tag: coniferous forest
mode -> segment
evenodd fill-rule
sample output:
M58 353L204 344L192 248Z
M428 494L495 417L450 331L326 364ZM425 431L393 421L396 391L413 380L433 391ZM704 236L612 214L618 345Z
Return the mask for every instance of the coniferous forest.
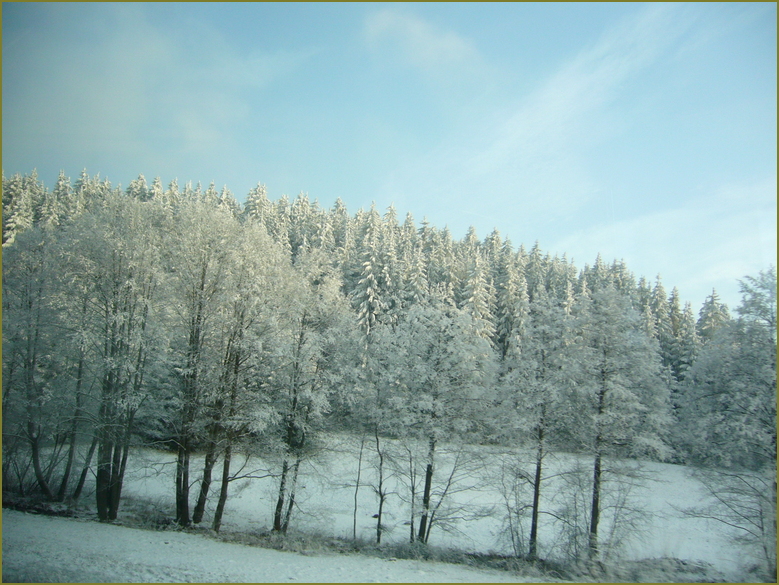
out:
M633 472L629 461L663 461L694 467L710 491L712 504L697 513L738 528L746 544L763 551L763 570L769 579L776 576L776 275L773 267L741 279L742 304L728 309L714 290L700 308L684 302L672 284L635 276L623 262L597 258L583 267L534 247L516 246L494 231L481 240L471 228L462 238L392 208L348 211L339 198L329 210L303 196L270 200L261 183L240 204L229 190L134 179L125 190L85 171L74 183L63 173L50 189L34 173L3 178L3 446L3 495L70 503L93 497L100 521L117 519L128 458L141 447L163 450L175 455L175 507L169 515L180 526L207 524L218 533L242 457L253 454L273 462L273 531L283 535L294 523L301 464L325 447L328 433L347 433L361 439L359 457L376 476L376 543L381 543L391 475L406 482L410 509L407 539L421 545L435 540L435 527L445 523L444 504L453 475L438 464L442 448L454 445L510 446L533 455L510 473L523 490L507 493L507 524L517 557L533 560L544 556L543 523L560 522L568 528L569 555L582 561L599 561L608 535L602 530L615 487ZM572 452L588 463L579 475L583 487L561 521L542 510L549 455Z

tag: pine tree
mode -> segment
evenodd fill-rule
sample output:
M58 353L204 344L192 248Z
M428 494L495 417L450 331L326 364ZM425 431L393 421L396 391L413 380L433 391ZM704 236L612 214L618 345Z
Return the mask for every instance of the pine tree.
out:
M427 278L431 291L449 303L455 303L455 292L460 284L461 278L456 272L457 261L454 243L448 229L438 230L430 225L424 220L420 232L420 237L423 243L423 250L428 260L427 273Z
M179 189L178 183L175 177L169 184L163 195L163 199L166 206L172 208L178 207L182 201L182 195Z
M335 248L338 254L338 264L341 268L342 272L345 272L355 245L354 222L350 217L346 208L342 200L337 198L330 212L333 234Z
M34 221L34 212L36 204L34 191L30 189L29 181L17 173L10 179L3 181L3 246L12 245L17 235L31 228Z
M283 195L279 200L274 203L269 219L266 224L266 228L273 239L280 244L292 258L293 251L290 239L290 204L287 196Z
M495 326L493 321L492 312L494 304L492 283L487 280L484 262L478 254L472 258L472 263L467 278L464 284L464 289L462 294L463 300L461 308L470 315L474 322L476 334L480 337L491 342L495 335Z
M65 176L64 171L61 170L54 188L51 193L47 193L44 203L41 210L41 223L46 226L53 227L59 226L69 218L66 215L69 202L72 196L72 190L70 178Z
M156 176L153 181L151 186L149 189L149 195L152 201L158 202L162 206L164 206L164 191L162 185L161 178L158 176ZM172 202L168 202L169 207L172 207Z
M151 195L148 188L145 177L141 173L136 180L131 181L126 190L126 195L129 197L134 198L142 202L150 199Z
M239 217L241 209L232 192L224 185L220 193L218 200L218 207L224 209L237 218Z
M699 313L699 318L697 322L697 326L698 334L704 344L709 342L720 328L725 325L730 321L730 316L727 305L721 302L715 289L706 299Z
M267 189L264 184L258 183L249 193L244 204L243 215L247 219L258 222L265 225L271 211L272 205L267 196Z
M300 192L290 206L289 223L289 236L291 248L294 256L307 248L311 243L315 230L315 208L309 200L307 194Z
M380 321L382 316L389 307L390 288L392 284L385 256L382 249L382 242L384 230L379 214L372 205L370 212L365 216L360 246L361 252L361 262L360 275L355 288L350 293L350 297L357 312L358 323L365 335L369 336L372 330Z
M659 343L663 366L670 369L673 362L673 348L675 339L671 314L671 308L668 297L659 274L652 294L651 307L655 322L656 339Z
M605 263L599 253L592 267L586 266L583 272L586 276L589 287L591 291L595 292L614 284L613 279L613 273Z
M413 215L409 211L406 215L403 225L400 227L398 245L398 254L400 258L408 258L414 255L416 250L421 250L421 246L418 245L418 241L417 230L414 223Z
M634 274L628 270L626 263L622 260L618 261L614 260L610 268L611 278L616 289L622 294L630 298L631 304L634 308L640 306L640 301Z
M542 288L546 289L546 278L548 259L543 256L538 242L536 242L528 255L525 264L525 276L531 303L534 301L535 295Z
M523 329L529 310L529 297L523 269L517 257L513 252L508 242L504 245L499 262L498 277L496 288L496 331L495 344L501 357L505 358L512 347L519 348L519 340L523 334Z

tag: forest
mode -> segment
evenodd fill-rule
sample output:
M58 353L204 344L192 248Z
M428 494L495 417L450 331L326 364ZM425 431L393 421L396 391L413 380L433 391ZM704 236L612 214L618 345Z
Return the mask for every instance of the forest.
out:
M569 528L571 556L594 563L603 557L615 490L634 473L629 461L663 461L694 467L712 497L694 513L736 529L745 545L760 549L765 578L776 577L776 274L774 266L740 280L742 303L731 312L714 290L698 311L660 280L634 276L623 262L597 259L582 268L533 246L516 248L496 230L480 240L472 228L458 241L448 231L394 210L360 209L352 216L339 198L329 210L302 194L271 201L261 183L240 203L228 189L137 178L124 189L84 171L74 183L62 173L51 190L33 173L3 178L2 285L3 496L73 503L90 494L101 522L114 522L120 509L125 473L132 450L152 447L175 455L172 520L181 527L205 524L218 533L234 479L250 477L239 463L250 454L272 463L263 473L276 482L271 530L284 535L294 522L300 466L326 447L329 433L348 433L359 441L359 464L371 467L376 543L381 543L391 476L404 482L410 512L407 540L425 546L435 526L444 526L455 473L469 463L441 464L441 451L457 444L517 447L533 456L510 468L505 519L518 557L533 560L543 556L543 524L556 521ZM589 463L578 475L584 487L565 514L543 509L550 454L573 453Z

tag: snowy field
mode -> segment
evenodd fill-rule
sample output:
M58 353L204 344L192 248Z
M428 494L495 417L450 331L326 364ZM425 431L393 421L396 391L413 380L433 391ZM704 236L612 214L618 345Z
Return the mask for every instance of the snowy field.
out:
M5 509L3 516L3 582L345 582L492 582L496 583L529 582L535 579L523 579L507 572L476 570L460 565L419 561L382 559L355 554L328 554L306 555L220 542L201 535L172 531L150 531L77 520L35 515Z
M506 572L480 571L464 566L420 561L390 560L363 555L320 552L309 556L217 541L204 535L168 530L155 532L88 522L89 513L78 519L53 518L3 510L3 580L47 581L248 582L300 581L321 582L506 582L540 581L539 574L526 577ZM611 565L646 559L674 558L705 569L704 578L732 581L751 580L746 568L752 563L746 551L732 544L720 526L684 516L679 510L699 504L704 493L684 466L643 462L642 469L650 479L635 482L620 491L627 508L641 508L641 514L633 516L635 526L624 533L614 532L607 554ZM493 448L481 447L460 456L461 467L453 476L449 526L435 525L431 532L429 544L471 552L509 554L512 548L504 528L505 500L500 489L502 452ZM331 438L328 451L301 467L297 503L290 530L333 537L352 538L359 440L346 437ZM174 455L152 451L136 451L128 469L119 521L141 504L160 517L173 517ZM277 482L272 478L232 481L221 534L266 534L271 525ZM375 482L374 453L365 446L357 511L357 535L366 542L375 539L377 498L370 484ZM390 494L386 503L383 544L407 542L409 507L400 474L390 475ZM557 456L546 463L551 478L544 483L543 508L556 511L569 495L559 473L578 462L574 456ZM559 530L547 519L539 532L540 557L551 556L559 549ZM457 453L442 448L436 473L439 481L447 479ZM252 458L244 471L260 474L272 464ZM220 482L215 481L203 525L209 524ZM604 542L609 538L611 527L606 520L602 531ZM200 458L194 458L192 476L198 477ZM194 500L198 485L196 481L191 494Z

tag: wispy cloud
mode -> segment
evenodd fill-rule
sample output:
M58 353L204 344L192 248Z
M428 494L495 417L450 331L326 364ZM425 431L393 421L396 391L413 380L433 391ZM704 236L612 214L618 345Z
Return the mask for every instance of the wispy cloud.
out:
M449 72L453 69L468 68L475 68L482 60L478 51L472 42L452 31L439 28L417 16L397 12L393 10L382 10L368 16L365 21L364 36L369 47L375 50L387 50L399 53L405 61L429 74Z
M592 263L599 252L606 261L623 258L632 270L651 279L660 274L665 282L670 282L679 287L683 297L701 303L714 284L721 296L733 307L738 303L737 280L766 268L770 264L776 265L777 250L776 205L777 177L772 177L743 184L728 184L670 208L619 221L605 222L575 232L551 244L551 251L575 257L577 265Z
M155 146L154 169L190 155L212 153L216 144L224 151L234 140L235 131L253 115L250 97L293 71L311 55L311 51L241 52L217 30L203 23L196 32L166 28L150 19L143 5L119 4L53 7L50 17L59 19L66 29L77 25L84 35L66 39L49 37L33 30L13 38L12 55L5 55L19 70L9 72L17 86L4 99L4 116L9 122L4 135L21 137L32 149L65 137L77 150L110 156L115 160L126 158L139 159L151 140ZM46 92L35 86L46 79ZM170 160L159 160L168 151ZM12 147L23 148L20 140Z
M474 192L489 193L489 201L479 200L471 212L500 218L506 206L520 206L527 215L548 214L557 217L570 217L600 195L602 188L597 177L590 170L590 150L626 130L627 122L614 113L613 105L622 95L623 86L634 76L657 60L684 32L687 20L679 9L663 5L649 7L604 33L592 46L585 47L560 68L515 102L499 120L494 120L494 111L485 112L481 121L463 120L462 131L410 168L397 172L406 182L404 187L438 199L437 204L454 203L467 206ZM388 186L388 190L400 190L399 186Z

